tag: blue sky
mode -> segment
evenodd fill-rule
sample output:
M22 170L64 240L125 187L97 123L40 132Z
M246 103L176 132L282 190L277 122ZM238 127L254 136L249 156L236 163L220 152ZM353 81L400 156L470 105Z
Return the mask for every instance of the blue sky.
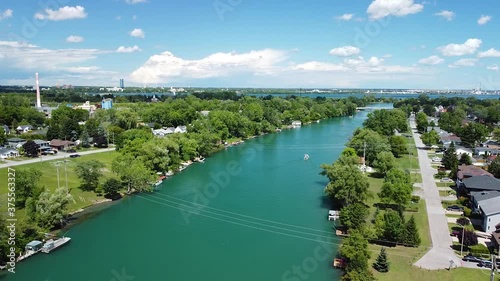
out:
M261 87L285 88L292 87L315 88L377 88L466 89L478 88L481 83L483 89L496 90L500 88L500 40L498 33L500 22L500 2L492 0L478 1L431 0L427 1L401 0L318 0L314 1L256 0L191 0L187 1L155 0L48 0L44 1L2 0L0 7L0 85L33 85L35 72L39 72L42 86L60 84L118 86L119 78L124 78L126 86Z

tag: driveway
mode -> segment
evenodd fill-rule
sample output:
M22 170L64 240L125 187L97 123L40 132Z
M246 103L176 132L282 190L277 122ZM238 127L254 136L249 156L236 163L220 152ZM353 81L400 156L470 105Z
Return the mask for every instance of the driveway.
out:
M454 253L450 247L452 244L452 240L448 230L447 219L445 215L445 211L441 204L441 198L433 175L437 173L436 169L432 168L426 150L422 149L418 149L418 156L423 184L422 182L423 198L425 199L428 216L431 239L431 249L419 260L414 264L415 266L431 270L446 269L450 267L450 261L453 261L455 265L461 266L462 262ZM419 134L415 131L416 126L414 118L410 118L410 123L412 132L417 148L422 148L424 147Z
M22 165L33 163L48 161L52 161L54 160L67 158L72 154L86 155L106 152L113 151L116 149L113 147L112 147L104 149L92 150L82 152L72 153L59 152L55 155L41 156L37 158L26 160L20 161L16 161L8 160L4 162L1 162L0 167L0 168L4 168Z

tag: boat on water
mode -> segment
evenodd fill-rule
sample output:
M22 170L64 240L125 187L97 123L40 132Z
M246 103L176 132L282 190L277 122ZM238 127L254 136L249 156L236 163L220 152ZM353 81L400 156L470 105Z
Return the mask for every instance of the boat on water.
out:
M70 242L71 238L67 237L62 237L55 240L51 239L46 241L41 250L44 253L50 253L51 251L56 249L64 245L69 242Z
M308 160L310 157L308 154L304 154L304 160Z

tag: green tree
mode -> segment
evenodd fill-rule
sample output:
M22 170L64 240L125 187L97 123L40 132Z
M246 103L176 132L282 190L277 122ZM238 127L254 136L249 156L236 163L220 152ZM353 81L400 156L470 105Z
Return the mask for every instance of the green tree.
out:
M152 190L152 185L156 178L156 177L151 170L147 169L141 160L137 159L130 155L121 155L114 160L112 164L112 170L120 177L122 181L127 187L127 193L130 193L134 190L138 192L146 192Z
M421 239L418 232L417 226L415 221L414 216L411 216L409 220L405 223L405 228L403 236L403 243L404 243L408 246L410 245L414 247L418 247L421 243Z
M42 192L35 205L35 214L32 214L31 218L41 227L48 230L58 225L62 225L64 223L63 220L66 215L66 208L69 203L72 199L72 196L68 192L67 188L60 188L56 189L54 193L47 191Z
M119 191L120 191L122 187L122 185L120 181L114 178L110 178L103 184L102 189L104 193L106 198L110 198L113 199L119 196Z
M447 169L451 169L455 168L456 169L458 165L458 158L456 152L455 146L453 142L452 142L448 148L444 153L443 155L442 162L445 168Z
M28 169L18 169L16 172L16 180L15 184L16 192L16 207L20 208L24 208L27 200L31 197L38 197L40 193L44 192L44 188L39 185L42 174L40 170L33 168Z
M357 157L357 154L355 149L351 147L348 147L346 148L342 151L341 156L350 157Z
M321 174L327 176L330 181L325 189L325 193L329 196L337 200L341 201L344 206L358 202L364 202L369 196L369 184L367 178L362 173L357 165L356 166L357 159L353 157L341 157L332 165L324 164L320 166L323 170Z
M413 188L410 175L402 170L398 169L391 169L387 174L385 178L380 192L378 195L383 203L393 203L397 206L398 210L404 210L405 206L410 202L412 194Z
M435 112L436 114L436 110L435 106L434 106L430 104L427 104L423 106L423 109L422 109L425 114L429 116L434 116Z
M355 203L342 208L340 214L340 221L342 225L348 229L360 229L363 224L365 223L367 218L369 214L369 210L364 204L360 203Z
M404 224L403 220L401 216L398 212L392 210L388 210L384 215L384 227L383 238L388 241L395 242L401 242L404 234Z
M404 154L408 154L408 142L405 137L401 136L398 136L394 135L396 136L391 136L389 139L389 143L391 148L391 152L393 153L395 157L400 157Z
M432 131L424 133L421 135L421 139L423 143L427 146L430 146L435 145L439 142L440 138L439 134L434 130L430 130Z
M95 191L99 185L99 178L102 177L102 170L105 166L103 163L97 160L89 160L87 161L79 162L76 164L75 171L80 179L82 183L81 182L80 188L85 191Z
M25 154L28 157L38 157L39 149L39 145L34 142L35 141L29 140L21 147L23 147Z
M378 152L377 157L373 163L373 167L377 169L380 173L385 174L390 170L394 168L396 164L396 160L394 156L391 152L387 151L383 151L379 153Z
M488 171L492 174L493 174L495 178L500 178L500 157L496 157L490 164L488 167Z
M427 116L424 112L418 112L415 119L416 122L417 130L421 133L425 132L427 128L428 125Z
M382 135L386 136L390 136L394 135L395 131L403 132L407 131L408 126L407 125L406 115L403 110L397 109L393 109L391 110L376 110L369 113L367 118L363 124L365 128L370 129Z
M95 147L103 148L108 146L108 137L104 127L101 124L97 129L97 133L93 140Z
M484 141L489 132L488 128L485 125L473 122L463 126L460 130L459 135L463 144L470 147L475 147L476 143L483 141Z
M368 280L366 281L374 280L372 273L368 270L368 261L370 257L370 253L368 249L368 243L364 236L358 230L353 230L348 237L344 239L343 243L340 249L340 254L347 262L346 275L342 276L342 280Z
M492 133L493 135L493 139L498 142L500 142L500 128L495 128Z
M379 272L385 273L389 271L390 267L390 264L388 260L386 251L384 247L382 247L378 256L377 257L376 261L373 264L373 268Z
M365 155L367 165L371 165L376 158L377 154L383 151L390 151L390 146L388 140L383 136L372 130L368 129L357 129L347 146L354 148L359 156Z
M472 160L470 156L468 154L464 153L462 154L461 155L461 156L459 160L459 164L468 165L472 165Z
M81 146L85 148L91 147L90 146L89 137L90 139L90 137L88 133L86 128L84 127L80 136Z
M7 141L7 136L5 131L3 127L0 127L0 146L6 143Z

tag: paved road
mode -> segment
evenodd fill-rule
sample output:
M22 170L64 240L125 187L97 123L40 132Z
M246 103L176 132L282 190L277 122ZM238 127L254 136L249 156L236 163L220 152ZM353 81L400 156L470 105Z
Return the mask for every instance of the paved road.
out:
M422 258L415 263L415 266L431 270L446 269L450 267L451 259L457 266L462 266L462 261L456 256L451 248L452 240L448 228L445 212L441 204L441 200L435 180L433 176L437 172L431 165L426 151L422 149L418 149L418 157L423 181L422 185L423 197L425 199L428 216L432 247ZM416 127L414 119L410 119L410 124L417 148L424 147L419 135L416 131Z
M70 154L74 154L76 153L71 153L59 152L59 153L55 155L41 156L42 157L27 160L19 161L14 161L8 160L4 162L0 162L0 168L3 168L16 166L28 164L33 163L48 161L52 161L54 160L68 158ZM82 152L78 152L79 155L86 155L111 151L115 150L114 146L109 148L103 149L93 150Z

